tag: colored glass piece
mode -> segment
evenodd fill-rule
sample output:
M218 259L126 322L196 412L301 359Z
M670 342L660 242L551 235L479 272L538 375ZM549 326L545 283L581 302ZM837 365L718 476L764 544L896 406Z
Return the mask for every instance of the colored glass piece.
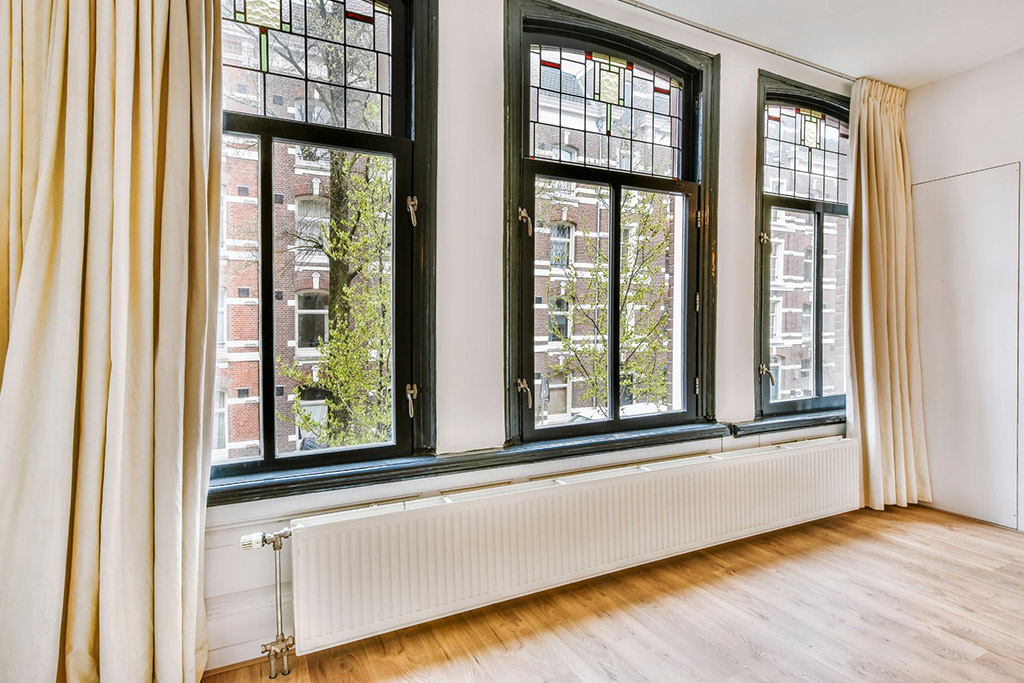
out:
M246 5L246 22L262 26L274 28L279 28L281 23L281 0L247 0Z
M620 80L618 72L608 71L601 71L600 96L601 101L618 103L620 102L619 93L619 86Z

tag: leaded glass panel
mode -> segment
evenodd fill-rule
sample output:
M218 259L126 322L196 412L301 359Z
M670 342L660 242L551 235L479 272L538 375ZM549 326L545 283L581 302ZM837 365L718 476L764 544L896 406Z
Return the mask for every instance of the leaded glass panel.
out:
M385 3L362 0L222 0L223 103L226 110L385 134L391 133L391 10Z
M530 116L527 156L532 157L678 179L682 161L681 135L683 86L680 81L668 75L619 58L594 52L533 44L530 49Z
M773 103L766 104L764 176L763 191L771 194L844 204L848 202L848 170L849 130L847 124L837 118L810 108Z

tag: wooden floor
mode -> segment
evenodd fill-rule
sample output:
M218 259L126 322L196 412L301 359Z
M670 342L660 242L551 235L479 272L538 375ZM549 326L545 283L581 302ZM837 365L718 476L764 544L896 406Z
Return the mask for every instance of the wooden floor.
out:
M710 681L714 683L748 681L900 681L913 682L1024 681L1024 534L917 507L883 512L861 511L653 564L301 658L285 682L335 681L358 683L390 681L445 682ZM265 665L254 665L205 678L208 683L235 683L265 680Z

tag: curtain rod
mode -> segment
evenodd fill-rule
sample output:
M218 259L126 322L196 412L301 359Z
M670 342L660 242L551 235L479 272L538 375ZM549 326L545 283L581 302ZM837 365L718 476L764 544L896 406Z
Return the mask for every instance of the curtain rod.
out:
M637 0L618 0L618 2L646 11L667 19L758 50L780 57L823 72L836 77L852 82L857 80L849 75L774 49L712 28Z

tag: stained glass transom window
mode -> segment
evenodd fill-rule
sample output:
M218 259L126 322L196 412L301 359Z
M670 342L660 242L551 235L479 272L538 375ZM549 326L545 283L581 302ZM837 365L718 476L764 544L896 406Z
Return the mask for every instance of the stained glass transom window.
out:
M683 86L672 76L615 57L587 51L556 47L532 45L530 51L530 112L527 156L677 179L682 159L681 147Z
M764 193L846 204L848 200L848 172L849 130L847 124L837 118L809 108L771 103L766 105L765 128Z
M391 132L391 70L392 16L387 4L360 0L222 0L223 103L226 110L386 134Z

